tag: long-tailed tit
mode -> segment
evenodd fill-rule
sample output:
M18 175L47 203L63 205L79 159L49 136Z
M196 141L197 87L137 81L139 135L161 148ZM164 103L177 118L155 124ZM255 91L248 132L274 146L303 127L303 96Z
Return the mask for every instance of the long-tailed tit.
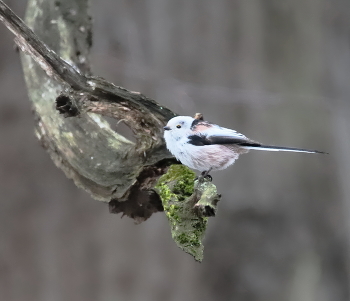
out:
M233 130L221 127L217 125L204 121L200 118L193 118L189 116L178 116L171 119L164 128L164 136L167 148L181 163L193 169L201 171L202 175L206 175L213 170L222 170L233 164L240 154L246 153L251 149L270 151L283 151L309 153L324 153L319 151L295 148L263 145L258 142L254 141L239 133Z

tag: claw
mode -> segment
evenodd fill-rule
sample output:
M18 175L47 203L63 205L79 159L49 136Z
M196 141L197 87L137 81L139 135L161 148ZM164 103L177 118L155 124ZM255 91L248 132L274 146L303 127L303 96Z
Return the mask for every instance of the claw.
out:
M207 179L211 182L212 182L212 176L208 174L203 177Z

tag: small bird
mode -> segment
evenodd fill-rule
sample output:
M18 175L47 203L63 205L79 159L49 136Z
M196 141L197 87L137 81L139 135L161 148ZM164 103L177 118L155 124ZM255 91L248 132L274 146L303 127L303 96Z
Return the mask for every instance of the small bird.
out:
M246 153L251 149L270 151L283 151L307 153L325 153L320 151L286 147L264 145L258 142L252 140L234 130L226 128L204 121L201 114L197 113L195 118L188 116L178 116L170 119L164 129L164 136L168 150L183 164L193 169L201 171L203 176L207 176L210 171L220 170L224 169L233 164L240 154Z

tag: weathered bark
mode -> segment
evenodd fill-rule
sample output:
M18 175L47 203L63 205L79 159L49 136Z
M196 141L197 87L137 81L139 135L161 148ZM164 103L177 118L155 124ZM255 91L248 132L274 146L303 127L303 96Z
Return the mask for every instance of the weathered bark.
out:
M112 202L111 212L121 212L140 221L148 218L152 213L163 209L156 193L149 192L157 179L166 170L170 163L174 161L164 146L162 135L162 128L169 119L176 115L168 109L160 106L154 101L137 92L133 92L114 85L101 78L90 76L89 51L92 43L91 18L88 12L88 1L82 0L66 2L34 0L29 2L25 20L36 34L29 30L4 4L0 3L2 20L16 36L16 42L27 55L22 56L23 67L30 98L33 103L36 120L36 134L57 166L63 170L68 177L73 179L76 185L86 190L96 199L107 202ZM112 117L122 121L132 129L136 139L135 144L112 130L106 121L90 112ZM68 116L79 116L79 118L64 118L59 112ZM58 112L54 105L55 99L57 104Z

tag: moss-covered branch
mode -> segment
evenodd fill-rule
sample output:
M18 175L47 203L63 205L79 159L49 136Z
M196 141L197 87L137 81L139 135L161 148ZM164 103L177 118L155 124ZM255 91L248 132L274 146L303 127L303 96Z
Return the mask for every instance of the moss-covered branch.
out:
M186 252L192 255L198 261L202 261L203 257L203 240L209 216L214 216L216 212L218 202L221 196L217 194L216 187L208 179L202 178L196 179L196 174L184 165L172 165L166 174L161 177L155 187L155 189L161 198L163 206L171 228L172 237L178 246Z

